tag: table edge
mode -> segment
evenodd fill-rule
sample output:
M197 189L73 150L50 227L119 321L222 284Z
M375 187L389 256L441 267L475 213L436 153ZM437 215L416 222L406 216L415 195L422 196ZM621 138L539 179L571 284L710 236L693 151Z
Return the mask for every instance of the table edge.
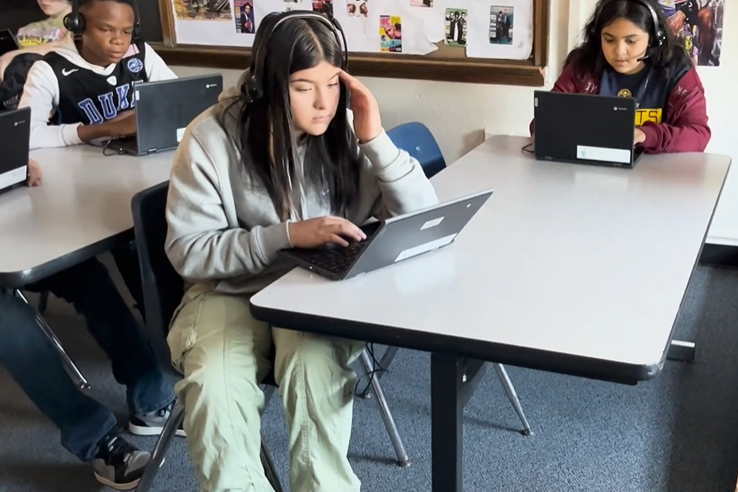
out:
M126 241L134 239L133 228L129 229L105 238L41 264L25 270L10 272L0 272L0 288L20 289L27 285L38 281L109 251L116 245Z
M486 342L386 326L263 307L254 303L253 298L249 301L252 316L256 319L281 328L309 332L327 336L351 339L429 352L458 354L485 361L574 376L632 385L655 378L663 369L674 332L674 325L659 360L649 364L630 364L546 351L517 346Z

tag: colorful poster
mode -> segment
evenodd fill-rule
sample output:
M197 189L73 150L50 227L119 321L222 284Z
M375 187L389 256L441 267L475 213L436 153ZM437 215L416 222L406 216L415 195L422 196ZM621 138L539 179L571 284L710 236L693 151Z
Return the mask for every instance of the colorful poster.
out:
M253 6L253 0L234 0L234 9L236 13L235 19L236 23L236 32L244 34L254 34L256 29Z
M445 13L445 44L452 46L465 46L467 42L467 18L468 12L466 9L456 8L446 8Z
M231 9L231 0L173 0L174 12L177 20L232 20Z
M709 66L719 66L722 46L723 22L725 0L657 0L667 18L669 28L679 39L683 40L685 47L696 65Z
M333 16L333 9L332 0L312 0L313 9L312 10L316 12L320 12L329 15Z
M399 16L382 15L380 18L380 23L379 34L380 38L381 52L400 53L402 52L402 42L401 17Z
M490 6L489 38L490 44L511 45L513 42L513 24L514 8L507 6Z
M365 0L347 0L347 15L350 17L359 17L368 18L369 13L368 2Z

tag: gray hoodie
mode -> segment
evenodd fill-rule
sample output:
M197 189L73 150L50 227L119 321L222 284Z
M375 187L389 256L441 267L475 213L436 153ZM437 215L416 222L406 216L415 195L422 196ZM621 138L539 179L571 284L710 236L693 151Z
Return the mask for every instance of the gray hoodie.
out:
M281 221L267 192L256 180L245 173L238 146L229 135L234 135L239 106L233 104L239 94L239 86L224 90L217 105L205 111L189 125L175 154L171 172L166 214L168 229L165 250L173 266L190 287L195 286L197 290L214 290L225 293L246 294L258 291L289 270L290 266L277 258L278 250L292 247L288 232L288 222ZM361 165L359 198L347 218L358 225L373 217L380 219L421 209L439 203L435 191L418 162L406 152L398 149L384 131L370 142L360 145ZM331 214L327 200L323 199L323 189L304 189L302 211L305 220ZM217 117L226 110L226 125L235 125L225 132ZM354 119L349 111L349 122Z

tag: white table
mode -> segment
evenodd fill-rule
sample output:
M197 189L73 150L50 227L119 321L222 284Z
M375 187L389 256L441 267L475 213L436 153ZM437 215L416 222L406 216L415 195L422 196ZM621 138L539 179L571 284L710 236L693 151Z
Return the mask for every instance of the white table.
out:
M132 237L131 199L138 192L168 180L174 152L166 152L144 157L120 156L103 156L101 147L77 146L68 148L36 150L30 156L39 163L44 174L42 186L34 188L21 187L0 195L0 272L0 286L20 287L102 253L119 243Z
M253 316L277 326L433 352L431 358L433 492L461 491L462 412L473 388L481 360L631 384L656 376L664 365L679 309L700 252L730 164L730 157L704 154L676 154L645 157L633 170L537 161L520 150L530 140L516 137L493 137L432 179L442 201L492 186L495 193L449 248L343 282L332 282L298 268L251 298Z

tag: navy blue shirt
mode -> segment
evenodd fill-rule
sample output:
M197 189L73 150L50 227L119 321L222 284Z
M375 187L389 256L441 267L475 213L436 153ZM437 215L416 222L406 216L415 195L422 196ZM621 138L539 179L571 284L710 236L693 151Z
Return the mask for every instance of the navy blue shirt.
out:
M666 120L666 114L668 107L668 101L673 89L689 68L671 69L656 69L648 65L643 70L632 75L620 74L609 68L604 70L600 84L600 94L607 96L630 97L635 98L637 106L636 119L636 126L641 126L647 122L659 124Z

